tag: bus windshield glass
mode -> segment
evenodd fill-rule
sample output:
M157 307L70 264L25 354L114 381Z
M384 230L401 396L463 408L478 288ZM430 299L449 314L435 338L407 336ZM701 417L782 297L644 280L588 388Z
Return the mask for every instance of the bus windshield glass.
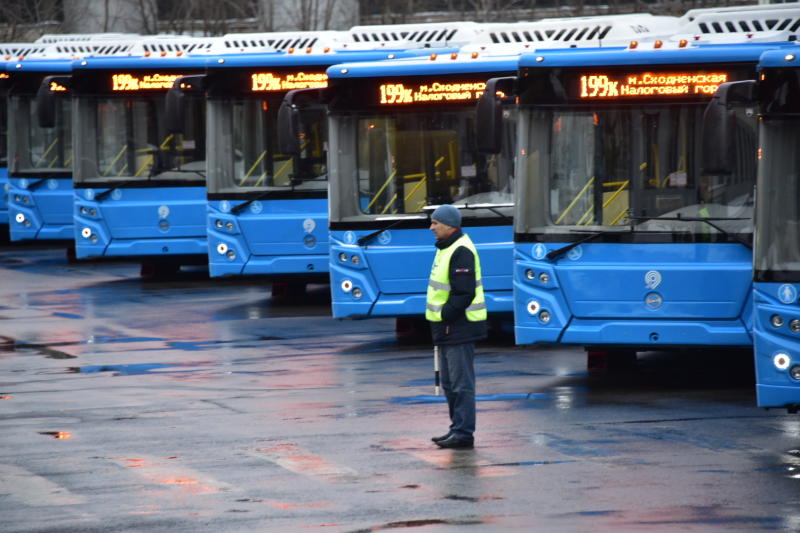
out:
M510 108L505 112L506 120L503 153L487 155L476 150L476 116L474 106L431 111L402 111L380 114L335 116L337 142L347 144L346 138L354 139L354 148L339 153L339 191L344 203L352 206L349 213L342 209L342 220L371 219L422 213L436 205L451 204L468 207L461 212L465 220L472 218L500 218L509 223L513 208L513 171L512 158L515 114Z
M756 215L757 236L754 251L754 270L758 281L777 281L800 282L800 118L792 118L763 120L761 124L760 137L764 157L760 161L760 177Z
M169 133L166 128L164 94L152 94L132 97L83 97L78 99L80 138L87 140L75 148L78 156L75 172L75 182L171 180L190 181L205 180L205 107L202 98L188 98L186 107L183 133Z
M72 163L71 106L69 97L57 97L55 109L55 126L51 128L42 128L39 124L36 111L35 96L24 94L12 96L9 100L9 112L13 122L11 129L15 134L9 136L10 173L33 174L56 171L61 172L70 172Z
M612 231L622 226L640 233L682 233L714 240L727 240L726 234L750 234L752 230L756 138L754 120L738 120L734 136L736 157L733 174L714 175L701 172L701 133L704 105L693 104L673 105L650 105L603 106L574 109L528 107L523 113L525 166L522 170L525 182L517 218L517 232L531 234L578 232L588 230Z
M302 136L300 157L279 153L276 142L277 115L282 95L263 99L209 100L210 149L209 154L209 194L229 194L275 190L312 191L322 192L327 190L327 176L325 118L322 109L302 111L300 117Z

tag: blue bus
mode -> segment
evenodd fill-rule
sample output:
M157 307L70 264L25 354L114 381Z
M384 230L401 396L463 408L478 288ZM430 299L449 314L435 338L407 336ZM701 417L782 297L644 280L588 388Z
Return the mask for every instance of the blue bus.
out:
M225 36L226 48L248 52L209 62L204 82L207 95L209 123L208 166L208 260L210 276L251 275L271 276L273 295L301 292L308 281L328 281L328 229L327 210L328 176L327 153L328 139L324 107L319 103L306 105L305 96L327 86L326 68L337 63L383 60L428 54L433 50L451 52L476 34L476 23L444 23L416 25L361 26L342 32L302 32ZM294 152L283 151L277 139L279 107L290 89L292 102L302 108L295 111L296 125L304 137Z
M6 62L0 89L7 94L4 127L13 134L8 136L9 183L7 200L11 239L15 241L33 239L69 241L70 245L68 251L72 252L71 107L67 80L75 57L89 54L129 35L116 33L80 34L44 35L32 43L0 44L0 50ZM48 93L47 117L42 117L41 98L43 92Z
M166 118L165 96L177 78L203 73L216 39L166 36L152 36L123 42L75 62L71 83L74 111L75 138L82 141L75 146L74 181L74 234L77 258L126 257L141 261L143 277L156 276L176 272L182 264L205 264L207 255L205 223L206 119L203 95L188 97L180 134L169 130Z
M731 115L742 110L756 114L759 118L758 172L755 213L755 243L753 257L754 340L757 402L759 406L786 408L795 414L800 406L800 280L800 156L800 47L793 46L766 52L761 57L758 81L732 83L719 87L716 113L709 113L710 127L717 132L730 132ZM721 133L715 136L711 158L725 169L730 158L730 146L735 142L728 134ZM796 17L794 27L800 29L800 17Z
M56 44L42 44L29 49L26 55L6 62L7 118L7 130L14 133L8 136L8 198L9 235L12 241L39 239L44 240L72 240L72 193L71 170L72 157L71 112L68 91L65 85L54 81L53 89L58 92L55 102L52 128L40 125L36 103L37 94L44 79L53 76L69 76L73 55L56 49Z
M555 343L587 346L590 369L632 359L640 350L719 346L752 347L752 215L754 206L756 121L742 113L735 122L730 170L703 168L702 120L704 109L720 83L755 79L757 62L764 51L787 45L796 29L787 29L800 12L793 8L691 11L686 33L695 37L632 45L626 51L595 51L579 55L554 52L525 54L521 57L518 87L520 126L514 241L515 336L518 344ZM743 44L692 44L714 40L717 33ZM776 42L759 44L760 39Z
M476 102L485 92L510 95L511 89L502 84L487 86L488 79L516 74L520 52L541 47L561 48L611 46L630 41L634 27L647 35L661 27L674 29L676 18L633 16L547 20L531 23L487 25L479 40L456 53L381 63L338 65L329 69L330 85L326 95L330 134L330 176L331 284L333 317L341 318L396 317L400 337L420 330L429 272L434 250L428 214L440 204L454 204L462 211L463 225L480 252L487 308L497 318L510 317L513 309L512 284L512 215L514 200L515 107L513 98L500 98L490 115L496 118L498 133L483 141L482 130L488 126L476 118ZM579 48L565 53L582 53Z

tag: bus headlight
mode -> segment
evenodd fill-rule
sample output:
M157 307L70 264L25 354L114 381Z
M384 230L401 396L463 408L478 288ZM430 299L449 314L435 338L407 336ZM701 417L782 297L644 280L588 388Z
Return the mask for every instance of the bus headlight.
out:
M360 263L360 259L357 255L353 255L351 258L351 262L353 265L357 265Z
M542 310L539 314L539 319L541 322L546 324L550 322L551 316L550 312L546 310Z
M352 289L352 294L354 298L359 299L362 297L362 291L361 289L356 287Z
M346 293L351 291L353 288L353 284L351 280L347 279L346 279L341 282L340 287L342 291Z
M230 221L229 221L225 224L225 228L229 231L233 231L234 227L234 224Z
M24 214L22 213L17 213L15 216L15 220L16 222L21 224L25 222L26 218Z
M92 234L91 228L85 227L81 229L81 236L86 239L89 239Z
M215 219L215 227L217 228L221 228L223 227L223 223L222 220L217 219L216 221Z
M798 380L800 380L800 365L795 365L791 367L790 371L790 375L793 379Z
M543 272L539 274L539 281L543 284L547 284L549 281L549 276L547 273Z
M339 254L339 258L341 262L347 262L348 260L346 253L342 252Z
M791 359L789 355L785 353L776 353L773 358L773 363L776 368L780 370L785 370L790 367Z
M236 253L233 249L229 249L226 255L229 260L234 260L236 257Z
M772 315L770 320L772 325L777 328L781 327L784 323L784 319L780 315L774 314L776 315Z
M526 279L531 280L535 279L535 273L533 270L529 269L528 268L525 272L525 275Z
M221 255L225 255L227 253L228 249L228 245L225 243L219 243L216 248L217 252Z
M796 319L794 319L790 321L789 326L790 330L794 333L796 333L800 332L800 320Z
M532 300L528 302L527 306L527 310L530 315L535 315L540 311L541 307L538 301Z

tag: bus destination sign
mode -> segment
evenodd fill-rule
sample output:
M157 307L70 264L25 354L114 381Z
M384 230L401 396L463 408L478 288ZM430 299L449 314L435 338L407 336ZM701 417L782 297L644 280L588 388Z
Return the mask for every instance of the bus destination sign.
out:
M299 71L297 72L259 72L251 74L250 79L250 92L269 92L288 91L296 89L326 88L328 84L326 72L307 72Z
M400 105L454 102L477 101L484 92L486 85L485 81L440 81L430 80L423 83L386 83L378 85L378 104L383 105Z
M604 72L580 73L575 81L577 94L580 100L604 100L669 97L675 96L690 97L712 97L721 83L733 80L729 72L717 71L677 71L673 72Z
M160 73L156 72L147 74L117 73L111 75L111 89L115 92L161 91L165 91L170 89L176 79L186 74L164 73Z

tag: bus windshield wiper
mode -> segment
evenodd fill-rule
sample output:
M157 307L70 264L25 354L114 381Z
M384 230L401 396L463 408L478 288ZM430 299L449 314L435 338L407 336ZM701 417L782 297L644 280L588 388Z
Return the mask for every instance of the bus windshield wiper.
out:
M272 194L276 190L274 189L263 191L256 196L244 202L233 207L230 212L231 214L236 215L250 205L255 202L266 198Z
M752 244L735 234L726 230L713 222L716 221L749 220L749 217L684 217L679 215L675 217L658 217L660 216L644 217L638 216L629 217L630 220L640 221L659 220L673 221L692 222L704 222L721 233L752 250Z
M359 246L361 246L370 241L382 233L398 225L406 219L405 218L399 219L388 225L384 227L361 237L356 241Z
M479 203L473 204L464 203L462 204L451 204L458 209L474 210L483 209L490 211L498 216L507 220L512 224L514 218L499 211L498 208L509 207L514 207L514 203L500 204ZM422 208L423 211L434 211L439 205L427 205Z
M95 193L94 199L96 202L100 202L111 194L115 188L110 188L100 193L96 194Z
M507 215L499 211L498 208L503 207L513 207L515 204L475 204L469 205L464 202L463 207L460 205L456 205L457 208L471 210L484 209L488 210L502 218L503 218L509 221L509 223L513 224L513 217Z
M551 251L547 253L545 257L551 261L568 252L580 245L603 235L611 233L619 233L615 231L598 231L591 233L585 237L567 245Z
M32 191L39 188L42 184L46 182L49 178L41 178L29 184L27 188L28 191Z

